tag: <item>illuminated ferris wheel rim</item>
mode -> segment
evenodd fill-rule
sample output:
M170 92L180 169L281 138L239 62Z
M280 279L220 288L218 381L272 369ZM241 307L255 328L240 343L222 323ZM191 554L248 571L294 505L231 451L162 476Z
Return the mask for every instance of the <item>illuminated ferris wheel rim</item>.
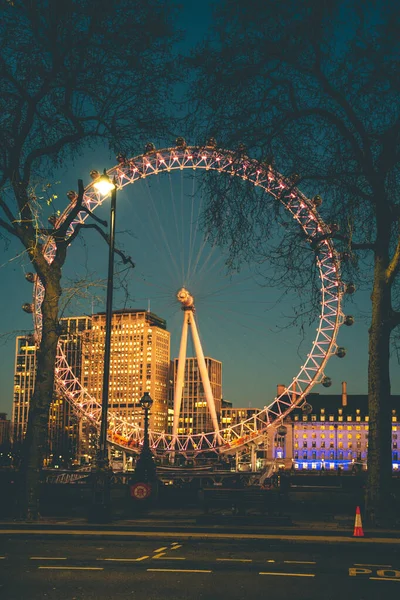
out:
M281 175L269 165L228 150L217 149L214 144L201 147L187 147L183 141L175 147L157 150L150 144L150 151L130 159L124 160L106 172L111 179L115 178L118 190L149 176L177 170L194 169L211 170L235 176L248 181L266 192L266 197L279 201L303 230L308 240L314 244L316 260L321 283L321 312L316 335L306 361L292 381L271 403L249 419L219 431L180 435L172 440L171 435L164 432L150 432L150 441L155 452L178 451L185 453L197 453L209 450L228 452L260 439L268 428L282 423L284 418L296 407L303 404L305 397L316 383L324 381L324 371L327 361L337 350L336 340L339 327L345 322L340 303L345 289L340 277L340 260L331 240L332 230L320 217L314 201L309 199L293 186L293 182ZM60 340L58 347L55 383L78 412L96 425L100 422L101 404L90 396L73 373L68 363ZM117 415L112 415L109 421L109 442L137 452L143 440L143 431ZM41 308L44 292L40 279L35 278L33 312L36 339L40 340L42 320ZM93 182L85 188L83 204L93 212L110 194L103 195L96 190ZM44 246L43 252L49 263L53 260L55 251L54 241L50 237ZM76 225L86 221L88 212L81 211L71 225L68 233L72 234ZM56 226L62 223L74 205L72 201L57 221Z

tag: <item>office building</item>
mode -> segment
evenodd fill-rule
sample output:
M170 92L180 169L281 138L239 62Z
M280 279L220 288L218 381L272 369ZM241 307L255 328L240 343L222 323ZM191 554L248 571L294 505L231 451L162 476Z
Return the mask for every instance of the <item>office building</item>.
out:
M185 363L184 383L178 429L178 434L198 434L204 432L213 431L211 416L208 408L198 365L197 358L188 357ZM209 357L205 357L205 361L215 405L218 421L220 422L222 396L222 362ZM178 363L178 358L173 361L173 384L175 389ZM168 424L172 425L172 419ZM168 431L172 432L172 428Z
M140 400L145 392L149 392L153 400L153 404L150 415L150 429L157 431L166 431L167 423L167 408L169 377L170 349L170 334L166 329L166 321L153 313L143 310L133 309L115 310L112 319L109 397L109 409L111 413L120 415L132 426L143 427L144 421ZM92 316L92 329L85 334L83 362L83 384L91 396L101 402L103 373L105 327L105 313L99 313Z

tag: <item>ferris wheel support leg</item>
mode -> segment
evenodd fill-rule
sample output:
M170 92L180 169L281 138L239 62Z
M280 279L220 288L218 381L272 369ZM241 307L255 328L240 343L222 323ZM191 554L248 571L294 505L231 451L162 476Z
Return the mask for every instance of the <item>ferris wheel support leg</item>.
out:
M251 471L254 472L257 470L256 467L256 456L257 458L256 449L256 445L252 444L251 445Z
M172 433L174 445L177 436L182 399L182 393L183 389L185 368L187 347L187 343L189 315L191 313L184 312L184 316L181 339L178 361L176 381L174 395L173 431Z
M216 412L214 399L203 352L193 312L189 312L189 316L191 329L196 355L206 399L210 413L214 429L217 435L218 441L222 441L219 433L219 426Z
M235 471L238 472L239 470L239 451L236 451L235 456Z

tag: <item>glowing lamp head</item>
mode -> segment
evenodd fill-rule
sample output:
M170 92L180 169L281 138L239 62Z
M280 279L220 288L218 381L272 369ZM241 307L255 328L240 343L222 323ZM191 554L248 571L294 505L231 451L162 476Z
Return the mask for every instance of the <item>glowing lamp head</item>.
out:
M114 189L115 189L115 185L110 179L106 171L106 169L104 169L103 174L99 177L98 178L93 185L94 185L95 189L103 195L107 195L109 193Z

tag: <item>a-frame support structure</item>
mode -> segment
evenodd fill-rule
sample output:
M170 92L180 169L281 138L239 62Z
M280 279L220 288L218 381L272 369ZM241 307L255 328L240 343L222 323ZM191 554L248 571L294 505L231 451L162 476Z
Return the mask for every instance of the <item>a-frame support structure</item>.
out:
M194 299L185 288L181 288L177 294L177 299L181 302L184 315L178 362L176 380L174 392L173 439L178 436L179 418L181 409L187 351L188 328L190 327L199 370L208 408L211 416L214 430L219 437L219 427L212 390L202 347L194 315L195 312Z

